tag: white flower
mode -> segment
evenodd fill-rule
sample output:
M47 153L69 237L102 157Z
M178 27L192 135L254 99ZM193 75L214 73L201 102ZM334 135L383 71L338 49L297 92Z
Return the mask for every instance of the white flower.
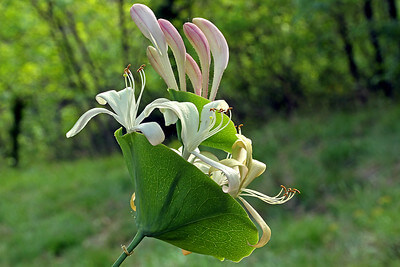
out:
M200 117L196 106L190 102L184 102L170 101L166 99L157 99L148 105L140 116L148 116L153 110L157 108L163 113L166 126L176 123L179 118L181 125L181 138L183 145L183 150L181 154L184 159L190 161L191 154L193 155L205 163L222 171L225 175L230 185L222 187L225 192L239 190L239 172L220 163L200 153L198 147L202 142L225 128L229 124L230 120L224 125L223 114L230 111L228 104L223 100L214 101L204 105ZM220 115L220 121L218 125L216 124L217 120L217 114Z
M282 204L290 200L296 193L300 193L297 189L287 188L282 186L281 191L276 196L271 197L251 189L247 189L247 187L253 180L264 172L266 168L265 164L252 158L252 144L251 140L240 134L237 134L238 139L234 144L232 148L232 155L226 159L220 161L220 163L236 170L240 173L237 183L240 185L234 189L229 188L228 193L241 201L249 212L260 226L262 230L262 235L258 243L253 246L258 248L264 246L269 241L271 234L271 230L263 219L251 205L247 201L242 198L242 196L248 196L255 197L269 204ZM232 182L222 173L216 168L211 167L209 171L214 181L223 187Z
M91 118L99 114L104 113L113 116L121 125L125 127L128 133L135 132L139 132L143 133L152 145L156 145L162 143L165 137L160 125L155 122L142 123L143 119L147 117L142 115L143 113L137 117L138 109L145 86L145 74L142 66L138 70L140 75L142 84L140 93L137 99L135 99L135 89L133 76L129 68L130 64L125 70L124 76L125 78L126 88L120 91L112 90L101 93L96 96L96 100L99 104L104 105L108 103L114 112L112 112L104 108L95 108L91 109L82 115L75 124L70 131L66 134L67 138L72 137L79 133L84 128Z

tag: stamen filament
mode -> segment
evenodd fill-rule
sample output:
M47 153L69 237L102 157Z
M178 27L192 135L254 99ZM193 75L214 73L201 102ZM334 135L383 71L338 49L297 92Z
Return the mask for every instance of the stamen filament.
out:
M145 65L143 63L138 70L138 71L140 75L141 81L141 90L139 96L137 100L137 104L135 108L134 115L135 119L137 114L137 113L144 89L145 88L146 80L144 69Z
M246 196L255 197L269 204L275 205L277 204L281 204L285 203L295 196L295 194L300 192L299 190L290 188L286 190L286 187L282 186L282 188L279 193L275 196L274 197L268 196L257 191L250 189L243 189L241 194L240 192L240 196Z

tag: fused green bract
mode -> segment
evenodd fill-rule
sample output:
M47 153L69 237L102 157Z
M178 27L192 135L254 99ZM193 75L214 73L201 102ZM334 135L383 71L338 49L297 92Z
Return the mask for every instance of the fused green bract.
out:
M211 255L219 259L228 259L234 261L238 261L251 254L254 248L249 245L257 243L258 239L257 229L239 203L228 194L223 193L220 187L210 178L169 148L163 145L152 146L143 135L136 133L122 135L122 129L116 131L115 135L120 145L135 187L136 198L135 203L137 208L136 217L136 223L138 228L145 236L152 237L165 241L186 250L202 254Z

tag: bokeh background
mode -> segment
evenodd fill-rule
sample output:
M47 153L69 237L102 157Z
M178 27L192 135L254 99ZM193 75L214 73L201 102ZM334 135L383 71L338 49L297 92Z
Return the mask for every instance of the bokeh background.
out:
M225 0L156 0L141 2L152 8L157 17L171 20L183 35L182 25L194 17L204 17L215 23L225 35L230 49L230 62L222 80L218 97L225 99L234 109L233 121L244 124L243 133L253 139L254 157L268 164L268 171L250 187L271 195L278 193L281 184L298 188L302 193L283 206L269 206L257 200L251 201L272 228L272 241L238 264L222 262L207 256L193 255L183 256L179 249L161 241L149 239L142 242L125 264L131 266L400 266L400 108L399 104L400 88L400 0ZM130 18L129 9L134 2L126 0L31 0L23 1L1 0L0 8L0 266L109 266L121 252L120 244L127 244L136 231L129 204L133 188L113 133L119 126L110 116L97 116L77 137L66 139L65 134L83 112L97 105L94 98L97 93L112 89L124 89L123 68L130 62L134 68L146 63L147 84L142 105L158 97L167 97L166 86L148 63L144 50L149 44ZM173 136L167 142L173 142L174 130L167 127L166 131ZM154 112L153 119L162 122L161 115Z

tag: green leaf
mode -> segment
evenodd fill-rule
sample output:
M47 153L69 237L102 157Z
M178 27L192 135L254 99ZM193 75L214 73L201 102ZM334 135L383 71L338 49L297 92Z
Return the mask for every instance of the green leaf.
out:
M236 135L237 133L234 123L231 120L228 125L221 131L202 142L201 146L202 145L224 150L225 151L231 153L232 146L237 139ZM185 92L168 89L169 93L172 99L173 100L181 102L192 102L197 108L200 114L204 105L211 102L207 99L194 94L189 92ZM223 125L229 122L229 117L225 114L223 120ZM220 123L221 119L217 116L216 126ZM177 130L180 132L178 123L177 125ZM181 135L178 132L178 136Z
M202 254L211 255L221 260L225 258L234 261L238 261L251 254L254 248L247 244L255 244L258 239L258 233L256 228L241 205L228 194L225 194L217 184L193 165L189 163L176 153L164 145L152 146L142 134L134 133L123 135L121 129L114 133L121 147L130 173L134 181L136 197L135 204L137 208L136 219L138 230L146 236L162 240L189 251Z

